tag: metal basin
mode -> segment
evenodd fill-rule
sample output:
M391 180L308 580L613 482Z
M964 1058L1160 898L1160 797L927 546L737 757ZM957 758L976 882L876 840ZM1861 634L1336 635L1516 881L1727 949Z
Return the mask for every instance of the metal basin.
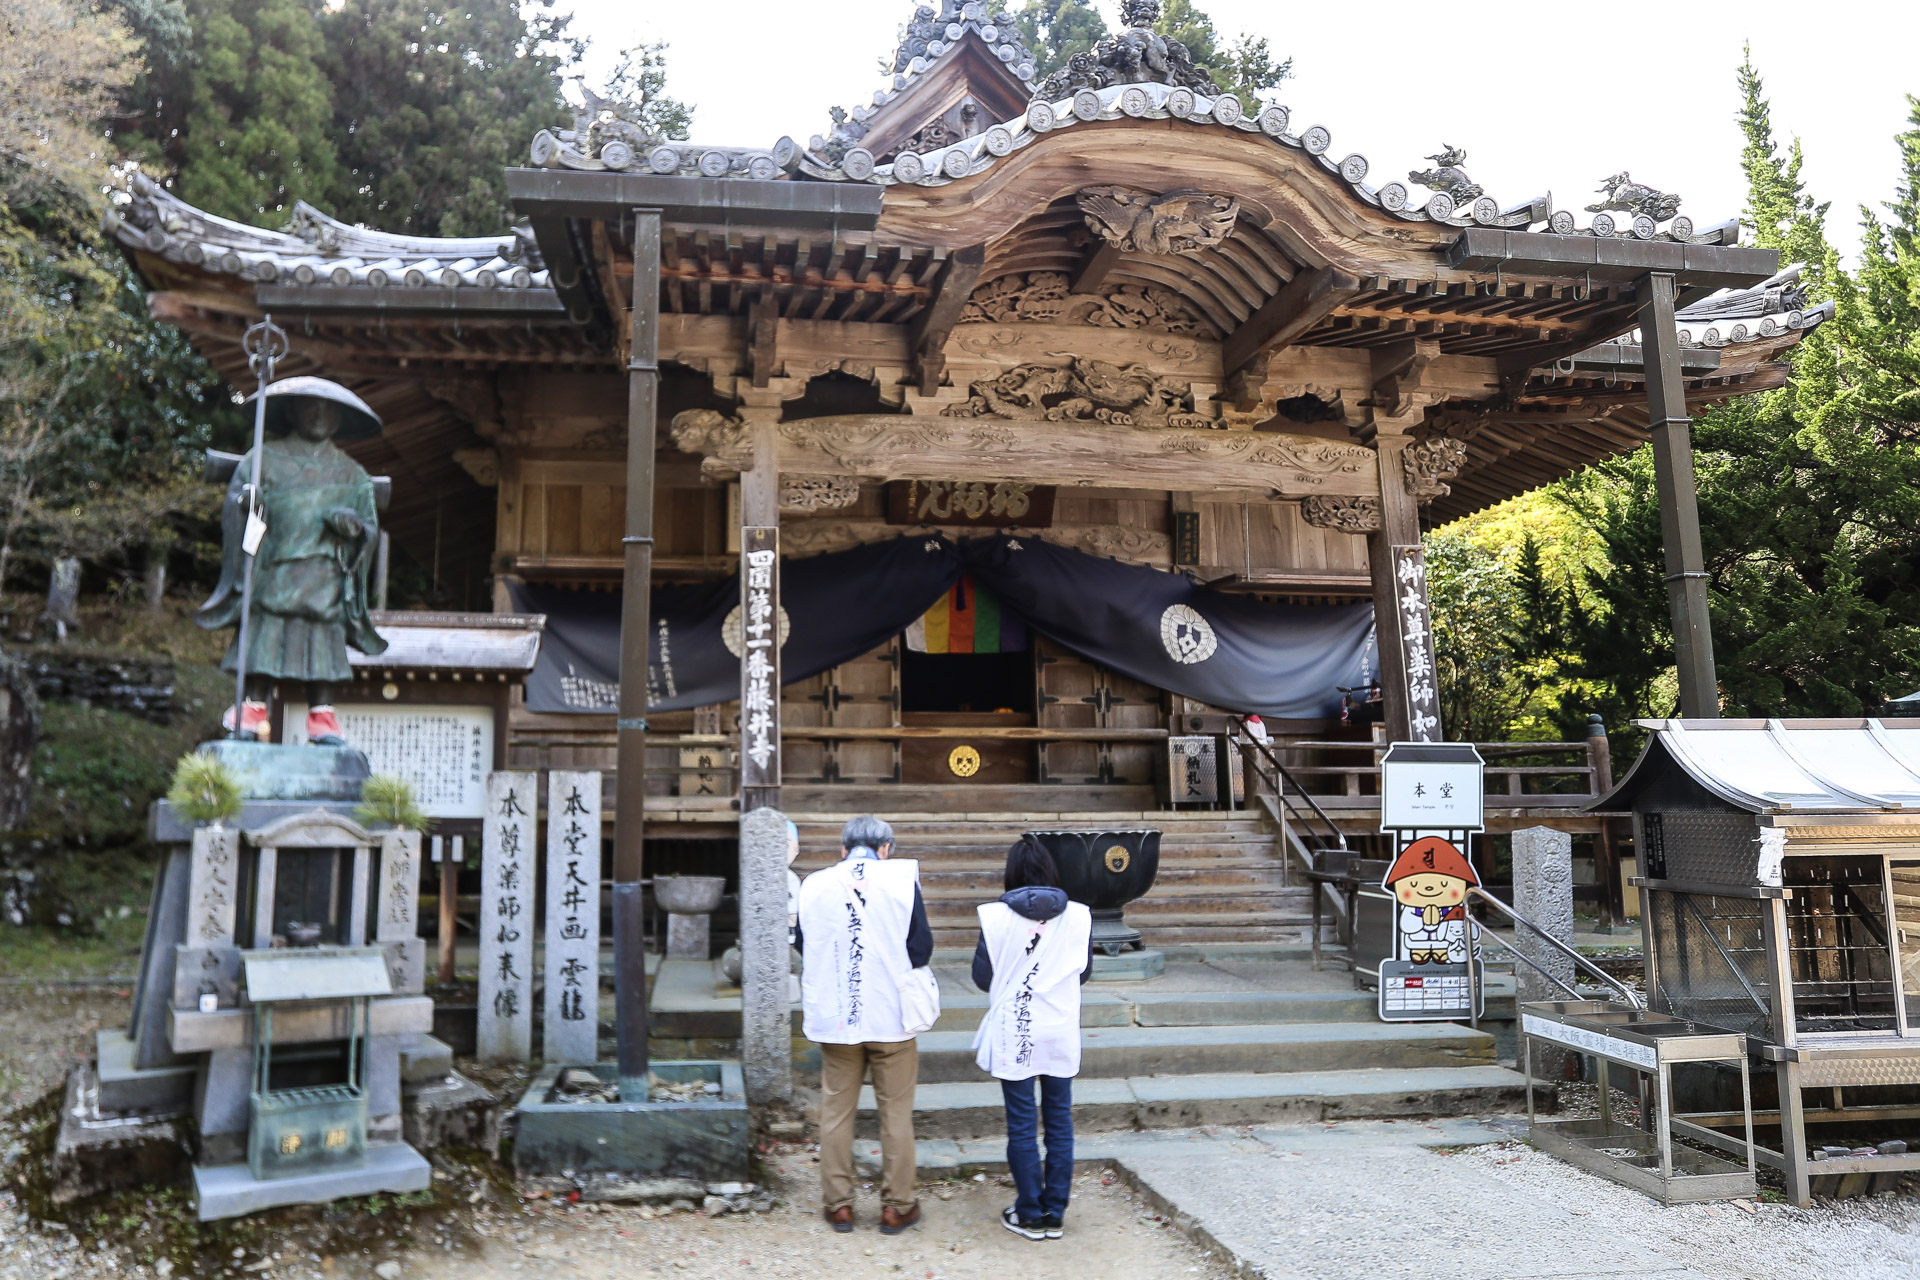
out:
M705 915L714 912L719 906L723 898L726 881L724 877L702 876L658 876L653 879L654 897L660 908L671 914L692 915Z
M1124 922L1123 906L1147 894L1157 875L1161 831L1148 829L1125 830L1032 831L1024 834L1039 841L1053 855L1063 888L1071 899L1091 908L1093 945L1108 955L1117 955L1125 948L1141 949L1143 936Z

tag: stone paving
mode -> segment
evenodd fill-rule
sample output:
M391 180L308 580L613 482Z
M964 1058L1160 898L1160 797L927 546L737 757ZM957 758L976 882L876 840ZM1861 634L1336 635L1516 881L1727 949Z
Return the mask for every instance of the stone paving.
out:
M1197 1241L1226 1254L1241 1275L1269 1280L1344 1280L1406 1276L1429 1280L1816 1280L1909 1280L1920 1273L1920 1200L1908 1195L1825 1204L1806 1210L1770 1202L1663 1207L1645 1196L1570 1167L1511 1138L1523 1126L1507 1117L1484 1126L1464 1121L1370 1122L1210 1133L1166 1134L1111 1154L1118 1169Z

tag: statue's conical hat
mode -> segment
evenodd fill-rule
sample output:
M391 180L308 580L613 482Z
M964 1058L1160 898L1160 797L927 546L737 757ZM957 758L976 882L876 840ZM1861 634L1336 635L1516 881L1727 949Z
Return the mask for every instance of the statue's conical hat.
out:
M273 435L285 434L291 427L286 412L298 398L332 401L343 408L343 424L333 439L340 441L363 439L379 434L382 425L380 419L364 401L342 385L327 379L309 376L301 376L275 381L267 386L266 430ZM246 401L250 406L257 397L257 392Z

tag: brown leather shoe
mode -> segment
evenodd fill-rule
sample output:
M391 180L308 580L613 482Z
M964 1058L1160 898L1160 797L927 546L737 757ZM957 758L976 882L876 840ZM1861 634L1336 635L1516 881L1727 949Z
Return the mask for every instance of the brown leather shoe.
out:
M883 1207L881 1226L881 1233L891 1235L898 1234L917 1224L920 1218L920 1207L917 1202L910 1209L903 1213L890 1206Z
M823 1218L838 1233L850 1233L854 1228L854 1214L852 1206L847 1205L836 1208L823 1209Z

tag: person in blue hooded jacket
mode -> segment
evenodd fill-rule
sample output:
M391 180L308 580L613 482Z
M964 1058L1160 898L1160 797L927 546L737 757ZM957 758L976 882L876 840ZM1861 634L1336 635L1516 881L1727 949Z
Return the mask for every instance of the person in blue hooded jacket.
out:
M1007 1160L1016 1185L1016 1203L1001 1212L1002 1225L1029 1240L1060 1239L1073 1176L1071 1081L1080 1066L1080 987L1092 970L1090 910L1058 888L1058 870L1049 852L1036 840L1025 836L1008 851L1001 899L979 907L980 934L972 964L972 979L991 999L974 1041L977 1064L1001 1081L1007 1128ZM1044 1124L1046 1152L1043 1168L1038 1145L1037 1119ZM1034 1092L1036 1078L1041 1091L1037 1118Z

